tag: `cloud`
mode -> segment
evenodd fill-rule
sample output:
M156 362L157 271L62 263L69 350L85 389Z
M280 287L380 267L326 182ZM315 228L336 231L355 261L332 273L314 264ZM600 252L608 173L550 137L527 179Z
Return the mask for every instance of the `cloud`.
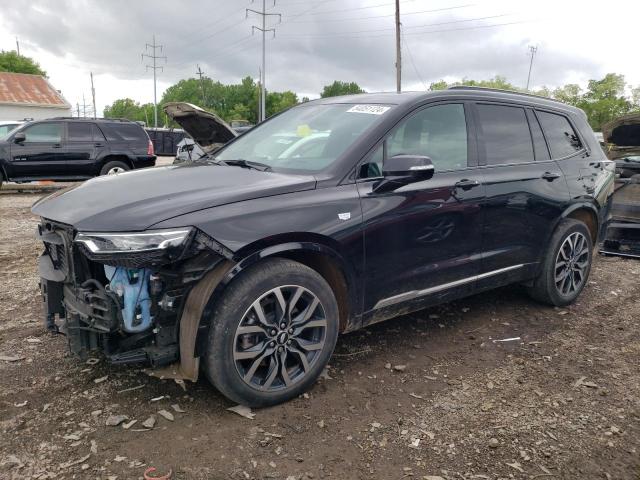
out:
M12 48L15 36L19 36L25 54L34 56L49 73L52 80L73 101L89 91L86 81L89 71L94 71L101 105L121 96L149 102L151 73L146 71L141 55L154 34L168 60L160 59L159 88L163 89L180 79L195 76L196 63L214 80L234 82L247 75L257 77L261 61L260 32L251 33L251 25L259 25L259 18L251 12L246 19L245 8L258 8L259 2L208 0L173 1L127 0L92 1L88 0L31 0L25 4L7 3L0 14L2 48ZM525 85L528 68L527 45L534 43L539 46L532 77L534 85L559 85L566 82L599 77L611 70L627 74L629 80L640 83L640 68L603 44L608 31L616 31L621 43L636 30L608 24L601 9L577 8L548 0L541 0L533 13L528 5L502 0L487 0L472 6L465 0L459 2L403 0L401 4L403 31L403 77L405 87L418 88L443 78L466 78L483 79L500 74L516 85ZM276 28L276 38L267 33L267 87L273 90L291 89L301 94L318 94L323 86L337 79L357 82L370 91L395 90L395 69L394 9L392 0L330 0L311 2L296 0L279 0L269 13L282 12L282 23L278 25L276 17L267 18L267 26ZM626 18L633 17L639 8L630 2ZM597 26L600 38L592 33Z

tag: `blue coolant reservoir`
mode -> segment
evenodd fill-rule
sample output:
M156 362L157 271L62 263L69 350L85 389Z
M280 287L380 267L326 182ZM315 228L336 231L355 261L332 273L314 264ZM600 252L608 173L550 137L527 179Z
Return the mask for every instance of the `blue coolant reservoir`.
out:
M107 278L110 279L109 286L110 290L123 298L124 308L121 310L124 324L123 328L126 332L133 333L141 332L151 327L152 319L150 312L151 300L149 294L149 279L152 272L148 269L128 269L124 267L114 267L105 265L104 268Z

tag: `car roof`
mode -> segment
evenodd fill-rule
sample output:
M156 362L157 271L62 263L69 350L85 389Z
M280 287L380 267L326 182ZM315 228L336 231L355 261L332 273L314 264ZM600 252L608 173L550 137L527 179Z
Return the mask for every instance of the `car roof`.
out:
M338 104L342 103L349 104L379 104L402 105L418 104L424 101L451 98L461 98L495 100L499 100L539 106L562 110L574 113L582 112L580 109L546 97L520 92L488 88L463 86L457 86L442 90L430 91L390 92L368 93L322 98L308 102L307 104Z

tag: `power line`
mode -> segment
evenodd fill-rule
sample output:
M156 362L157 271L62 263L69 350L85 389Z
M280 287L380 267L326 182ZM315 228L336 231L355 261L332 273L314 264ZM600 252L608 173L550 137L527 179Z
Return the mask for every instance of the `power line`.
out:
M505 23L486 25L481 25L469 27L455 28L435 30L431 30L419 32L405 32L404 35L420 35L469 30L506 26L532 22L536 20L523 20L521 21L505 22ZM282 34L281 37L291 38L300 37L298 38L329 37L339 36L345 38L350 37L354 38L361 37L372 38L387 37L393 35L393 33L387 33L375 35L352 35L356 32L336 32L328 34ZM357 32L358 33L363 33L379 31L381 30L370 30L366 31ZM427 26L423 24L423 26L405 27L406 28L419 28ZM388 31L392 29L384 29Z
M346 11L356 11L382 7L389 6L395 6L395 3L391 2L393 3L388 3L373 5L364 6L332 10L312 13L311 15L319 15L333 13L342 13ZM408 3L416 1L422 1L420 0L405 0L399 3Z
M262 10L260 11L246 8L246 17L248 18L250 12L255 14L261 16L261 28L252 24L252 34L257 30L262 33L262 48L261 89L261 116L260 121L264 121L266 117L266 69L265 65L266 61L266 40L265 36L268 31L273 32L273 36L275 37L275 28L266 28L266 18L270 16L277 16L281 22L282 16L280 13L267 13L266 8L266 0L262 0ZM274 1L274 7L275 5L275 0Z
M426 90L428 90L427 84L426 83L423 79L417 68L416 64L415 64L413 56L406 39L403 33L402 37L402 41L403 41L409 56L410 61L417 76L420 81Z
M413 29L417 29L429 27L456 24L491 19L499 18L511 15L512 14L498 14L500 15L495 15L448 21L424 24L420 25L410 25L408 26L402 25L402 30ZM377 29L371 29L351 31L335 32L327 32L319 34L282 34L281 37L290 37L303 35L311 37L315 36L319 37L332 36L339 36L344 35L351 36L362 33L371 33L389 31L395 31L395 28L381 28Z
M334 23L348 21L354 21L374 19L394 17L395 13L390 14L376 15L364 17L355 17L331 19L305 20L301 20L288 23ZM476 5L474 4L466 4L457 6L434 9L404 13L403 16L411 15L415 15L427 13L433 13L458 9L468 8Z
M530 62L527 80L526 89L528 92L530 81L531 75L534 58L536 54L538 46L529 46L530 57Z
M151 54L147 53L142 53L141 56L143 62L145 57L147 57L153 61L152 65L145 65L147 71L152 68L153 72L153 79L154 101L154 128L157 128L157 90L156 83L157 77L156 72L159 68L162 72L164 67L160 66L156 66L156 59L164 59L166 64L167 58L166 56L159 56L155 54L157 50L163 51L163 45L157 45L155 39L155 35L153 35L153 44L145 44L145 52L151 51Z

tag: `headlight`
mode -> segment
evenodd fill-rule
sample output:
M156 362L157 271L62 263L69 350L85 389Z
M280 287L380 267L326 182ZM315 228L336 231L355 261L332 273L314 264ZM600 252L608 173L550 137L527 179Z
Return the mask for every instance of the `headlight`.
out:
M135 267L157 265L179 259L182 255L192 236L194 228L188 227L177 229L157 230L142 232L117 233L86 232L77 234L75 242L81 245L87 257L91 259L105 264Z

